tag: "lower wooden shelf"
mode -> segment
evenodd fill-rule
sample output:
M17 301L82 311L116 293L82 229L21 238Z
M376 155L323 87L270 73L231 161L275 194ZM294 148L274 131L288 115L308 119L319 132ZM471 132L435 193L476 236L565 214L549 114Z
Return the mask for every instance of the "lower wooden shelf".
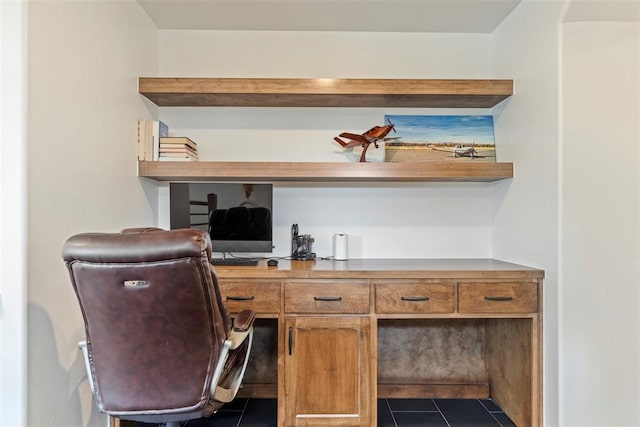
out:
M413 182L489 182L513 178L513 163L504 163L464 161L456 162L431 162L341 163L315 162L211 162L205 161L183 162L162 162L140 161L138 165L138 176L161 181L227 181L250 180L254 182L303 181L315 182L332 181Z

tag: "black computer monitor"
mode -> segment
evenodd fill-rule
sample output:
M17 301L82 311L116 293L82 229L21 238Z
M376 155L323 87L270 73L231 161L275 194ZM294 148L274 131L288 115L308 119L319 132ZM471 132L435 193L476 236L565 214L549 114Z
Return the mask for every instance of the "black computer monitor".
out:
M237 183L170 183L170 229L195 228L207 231L211 238L214 252L272 252L273 204L273 184Z

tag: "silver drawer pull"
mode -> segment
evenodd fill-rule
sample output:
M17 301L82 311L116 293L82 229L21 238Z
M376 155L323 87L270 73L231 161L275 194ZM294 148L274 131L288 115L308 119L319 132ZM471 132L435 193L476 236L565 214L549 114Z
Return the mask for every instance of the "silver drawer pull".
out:
M315 302L316 301L342 301L342 297L336 296L338 297L333 296L319 297L318 296L314 297Z
M484 299L488 301L509 301L513 300L513 297L507 296L485 296Z
M413 302L418 301L428 301L430 297L426 296L403 296L402 295L401 300L405 301L409 301Z
M248 301L253 300L256 298L253 296L227 296L226 298L227 300L240 301Z

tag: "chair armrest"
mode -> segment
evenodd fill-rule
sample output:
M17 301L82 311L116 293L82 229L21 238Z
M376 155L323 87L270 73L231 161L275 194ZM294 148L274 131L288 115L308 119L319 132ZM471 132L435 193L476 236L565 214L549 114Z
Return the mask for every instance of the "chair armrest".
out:
M255 313L251 310L244 310L239 313L236 316L233 323L233 331L240 332L244 332L252 327L255 319Z
M120 233L123 234L134 234L151 232L162 231L166 231L162 229L155 227L136 227L134 228L126 228L121 230Z
M255 318L255 313L251 310L244 310L237 314L234 320L232 329L227 339L231 342L230 350L234 350L240 346L252 331L253 325Z
M90 387L92 394L95 394L95 390L93 380L89 355L88 352L87 343L86 339L78 343L78 347L82 350L85 367L87 378L89 382Z

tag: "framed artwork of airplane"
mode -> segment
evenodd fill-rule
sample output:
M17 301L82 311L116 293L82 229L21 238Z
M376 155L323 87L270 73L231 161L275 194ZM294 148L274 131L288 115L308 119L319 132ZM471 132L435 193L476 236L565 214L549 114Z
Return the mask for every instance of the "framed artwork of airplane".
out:
M385 143L385 161L390 162L419 161L462 161L495 162L496 158L493 119L492 115L386 115L384 120L394 124L398 139Z

